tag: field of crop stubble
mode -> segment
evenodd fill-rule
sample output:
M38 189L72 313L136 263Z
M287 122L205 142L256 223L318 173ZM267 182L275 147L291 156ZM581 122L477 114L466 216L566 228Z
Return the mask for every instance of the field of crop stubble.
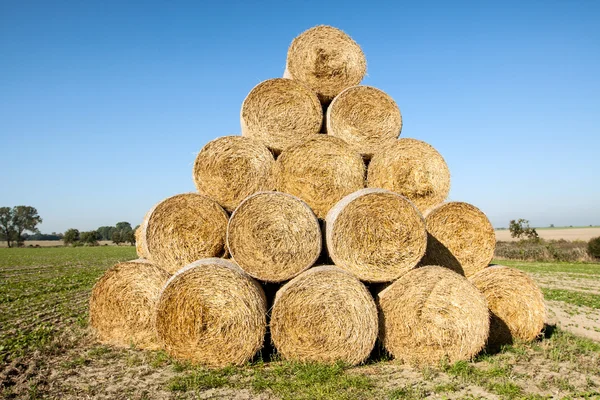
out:
M321 399L440 398L594 398L600 395L600 264L538 263L511 261L501 263L529 272L543 289L550 310L546 338L530 344L517 344L504 348L499 354L482 354L473 361L422 369L400 365L380 354L373 355L366 365L353 368L277 361L265 362L259 357L245 367L208 370L172 360L165 353L113 348L96 344L87 324L87 304L92 286L107 268L117 262L135 258L135 248L107 246L103 247L0 249L0 398L131 398L135 399L152 398Z

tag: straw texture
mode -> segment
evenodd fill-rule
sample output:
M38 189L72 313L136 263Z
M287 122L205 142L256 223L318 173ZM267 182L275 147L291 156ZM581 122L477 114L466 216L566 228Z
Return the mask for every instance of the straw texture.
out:
M241 365L248 361L262 346L266 328L266 306L264 293L260 286L236 265L226 260L214 258L210 258L197 261L187 266L174 275L164 287L157 305L156 326L159 338L169 354L174 357L211 367L223 367L230 364Z
M109 344L123 347L135 346L143 349L159 349L154 323L155 306L162 288L171 275L164 270L148 262L142 262L136 260L117 264L107 270L93 287L89 305L90 323L101 343Z
M422 261L422 265L438 265L446 267L468 277L488 266L493 257L496 243L495 234L493 227L485 214L474 206L463 202L449 202L435 208L425 215L428 236L427 251Z
M289 79L277 78L264 81L253 88L243 102L241 110L241 123L242 135L256 139L272 150L277 153L291 146L300 144L320 131L323 119L323 112L321 104L316 94L301 82Z
M350 272L362 280L372 282L387 282L395 279L417 265L423 256L428 241L423 217L410 201L401 195L382 189L362 189L345 197L332 208L326 218L326 241L329 255L337 266Z
M272 175L274 162L274 157L265 145L259 141L248 137L234 136L226 136L214 140L205 145L196 157L193 169L193 178L198 192L215 200L227 211L233 211L243 199L252 194L259 191L274 190L274 184Z
M319 218L324 218L331 207L343 197L359 189L364 188L366 167L360 155L351 149L343 140L327 135L318 135L298 146L292 147L281 153L275 165L275 171L276 187L278 191L289 193L298 197L307 203Z
M378 294L378 302L380 313L380 336L384 346L396 359L409 364L435 365L444 360L451 363L461 360L469 360L484 348L489 331L489 317L487 304L484 295L464 277L448 269L437 266L427 266L410 271Z
M450 172L442 156L431 146L423 141L407 138L402 138L385 147L376 152L370 162L368 169L367 186L386 189L393 191L409 198L422 213L426 212L446 200L450 189Z
M532 341L542 332L546 318L546 309L542 292L532 279L525 273L515 269L503 266L493 266L484 269L468 279L486 296L491 315L491 323L488 344L491 348L496 348L506 344L511 344L516 341Z
M369 86L355 86L346 89L336 96L327 109L327 116L326 121L328 134L343 139L356 151L368 159L383 146L393 144L400 134L402 127L402 119L400 111L394 100L383 91Z
M142 233L142 229L141 224L135 231L135 239L136 253L138 257L144 259L148 258L146 254L144 252L144 247Z
M288 50L286 68L284 77L298 80L304 82L317 93L321 102L328 103L338 94L347 87L358 85L366 74L366 59L360 47L349 36L339 29L329 26L316 26L304 32L293 40Z
M154 263L172 273L193 261L207 257L223 257L226 253L226 232L228 220L228 215L214 200L195 193L188 193L170 197L162 201L149 211L142 225L142 235L143 252Z
M322 266L310 269L290 281L277 292L272 312L271 323L271 333L274 344L278 351L284 358L301 361L330 363L340 361L353 365L363 362L374 347L378 329L377 309L372 296L362 283L350 274L333 266Z
M321 231L317 218L307 204L293 195L277 192L260 192L244 200L232 215L228 224L227 237L228 248L234 261L251 276L264 281L277 282L288 280L312 266L320 255L322 243Z

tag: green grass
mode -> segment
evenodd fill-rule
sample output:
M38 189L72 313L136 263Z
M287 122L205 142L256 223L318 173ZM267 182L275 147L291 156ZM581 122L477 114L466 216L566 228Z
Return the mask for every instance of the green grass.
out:
M560 301L571 304L579 306L583 306L592 308L596 309L600 309L600 295L590 293L586 293L568 290L558 289L552 289L542 288L542 292L547 300L553 300Z
M87 304L92 286L105 270L117 262L136 258L134 247L105 246L101 247L58 248L0 248L0 317L0 364L10 358L23 355L30 351L51 345L55 334L74 324L80 327L85 327L87 323Z
M600 263L580 263L558 262L534 262L510 260L493 260L492 263L514 267L529 273L547 273L545 274L560 273L583 274L596 276L600 276Z

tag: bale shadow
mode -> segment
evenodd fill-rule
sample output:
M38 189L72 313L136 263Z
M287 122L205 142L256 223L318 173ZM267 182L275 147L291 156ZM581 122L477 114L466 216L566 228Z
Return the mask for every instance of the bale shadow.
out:
M266 332L262 348L255 355L251 361L251 363L261 362L259 361L268 362L274 361L277 357L277 351L273 344L270 329L271 312L277 291L281 288L284 283L259 282L265 294L267 310L266 320L267 324Z
M426 252L420 263L421 266L434 265L442 266L450 269L464 276L465 274L464 270L460 262L452 253L448 248L435 237L428 232L427 235L427 247Z

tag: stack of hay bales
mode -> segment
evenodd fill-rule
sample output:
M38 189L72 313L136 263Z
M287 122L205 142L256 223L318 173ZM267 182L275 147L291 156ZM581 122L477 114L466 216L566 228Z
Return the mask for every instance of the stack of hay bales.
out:
M491 348L517 340L532 340L541 333L545 319L544 297L533 281L521 272L505 267L488 267L494 253L495 233L484 212L465 202L446 202L450 187L450 174L444 158L430 145L417 139L399 138L403 120L396 102L382 90L359 85L366 72L366 60L360 47L346 34L333 27L319 26L300 34L289 47L284 78L269 79L255 86L241 104L241 136L223 136L208 143L198 153L192 172L197 191L167 198L148 211L136 235L138 255L148 261L121 263L110 269L95 285L90 302L90 319L100 341L116 345L166 349L172 356L213 367L246 363L270 340L282 358L303 361L361 363L369 357L378 338L390 355L405 362L431 364L470 359L487 346Z

